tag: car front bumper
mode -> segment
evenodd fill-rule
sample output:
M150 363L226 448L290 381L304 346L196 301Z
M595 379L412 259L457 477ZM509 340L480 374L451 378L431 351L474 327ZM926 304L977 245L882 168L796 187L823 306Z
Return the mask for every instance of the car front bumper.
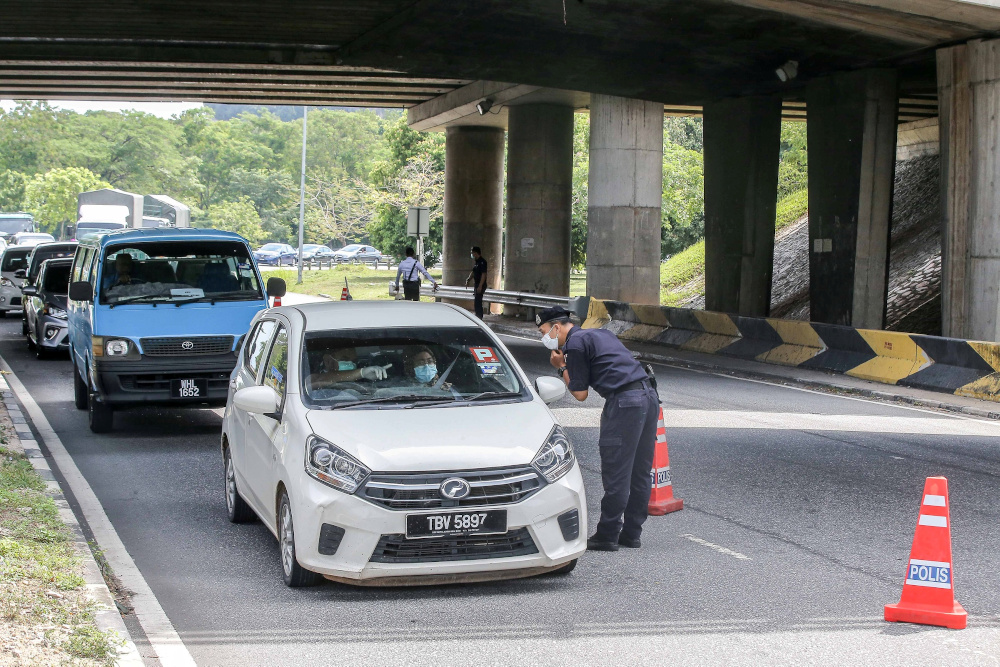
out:
M237 358L235 353L185 357L180 358L160 357L145 357L135 360L94 360L93 380L102 400L112 406L136 404L225 404L228 393L230 376L236 364ZM171 381L176 379L203 379L207 380L208 396L193 398L173 398L170 391Z
M7 312L14 311L22 311L23 307L22 300L22 294L20 288L16 287L0 287L0 309Z
M69 346L67 321L49 316L44 316L39 319L37 329L38 334L36 344L47 350L68 350Z
M393 585L467 581L526 576L557 568L579 557L586 549L587 518L583 479L577 465L569 473L520 502L504 505L406 511L391 510L353 495L347 495L307 478L302 490L292 497L297 559L303 567L335 580L367 585ZM527 534L536 551L519 555L497 555L456 560L426 560L422 562L375 562L377 548L384 555L384 537L396 541L406 533L406 515L464 511L507 510L507 537ZM334 554L319 553L324 524L344 529L343 535ZM558 518L575 510L577 514L577 528L575 537L566 539ZM425 541L403 539L406 544Z

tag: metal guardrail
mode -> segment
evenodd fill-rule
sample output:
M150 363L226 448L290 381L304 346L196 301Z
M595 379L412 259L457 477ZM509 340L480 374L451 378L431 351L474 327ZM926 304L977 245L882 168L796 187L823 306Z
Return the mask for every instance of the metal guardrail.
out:
M487 289L484 294L484 302L525 307L539 309L561 306L573 312L582 318L586 317L589 301L588 297L571 297L550 295L527 292L521 292ZM474 292L472 288L442 285L435 291L430 285L422 284L421 289L421 296L439 299L474 300ZM390 281L388 293L392 296L396 296L395 281Z

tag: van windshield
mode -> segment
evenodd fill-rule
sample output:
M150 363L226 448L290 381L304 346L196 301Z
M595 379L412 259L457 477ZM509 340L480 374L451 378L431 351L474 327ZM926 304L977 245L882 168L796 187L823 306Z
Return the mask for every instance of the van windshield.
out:
M137 242L109 246L105 251L100 279L100 302L107 304L172 302L262 300L264 296L245 245L239 243L220 241L178 242Z
M302 367L304 404L317 409L345 407L369 403L385 406L392 403L409 404L426 401L442 403L499 400L525 400L530 397L508 359L481 329L475 327L407 328L318 331L305 333Z

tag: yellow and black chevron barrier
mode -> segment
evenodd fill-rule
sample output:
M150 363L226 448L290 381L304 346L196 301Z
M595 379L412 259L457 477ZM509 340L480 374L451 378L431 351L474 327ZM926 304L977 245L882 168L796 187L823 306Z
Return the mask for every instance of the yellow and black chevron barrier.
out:
M612 331L622 339L657 344L680 349L735 357L780 365L825 370L888 384L927 389L1000 402L1000 344L788 320L746 317L708 311L632 304L592 299L584 328L604 328Z

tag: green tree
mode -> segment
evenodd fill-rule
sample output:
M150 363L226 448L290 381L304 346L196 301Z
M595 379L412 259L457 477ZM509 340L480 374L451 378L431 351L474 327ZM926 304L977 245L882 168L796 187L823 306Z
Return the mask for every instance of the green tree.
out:
M703 159L701 153L670 141L665 134L663 161L662 192L662 205L661 258L676 253L704 238L704 188Z
M806 122L782 122L779 170L778 197L779 201L792 194L807 187L808 181L808 162Z
M589 114L574 114L573 164L571 236L571 266L576 269L584 269L586 262L586 252L588 212L589 156L589 135L590 129Z
M53 109L45 101L18 101L13 109L9 111L0 110L0 170L12 170L31 176L65 164L57 145L59 139L65 135L63 123L70 114Z
M0 172L0 211L11 212L20 210L24 207L25 189L28 181L28 177L21 173L9 169Z
M36 226L41 231L50 233L60 239L64 234L66 224L77 221L77 195L82 192L110 187L108 183L89 170L79 167L66 167L68 168L53 169L43 174L36 174L25 186L25 207L34 217Z
M197 226L234 232L242 236L255 245L263 241L266 237L266 233L262 225L261 220L252 200L246 197L234 202L224 202L210 207L206 212L205 218Z

